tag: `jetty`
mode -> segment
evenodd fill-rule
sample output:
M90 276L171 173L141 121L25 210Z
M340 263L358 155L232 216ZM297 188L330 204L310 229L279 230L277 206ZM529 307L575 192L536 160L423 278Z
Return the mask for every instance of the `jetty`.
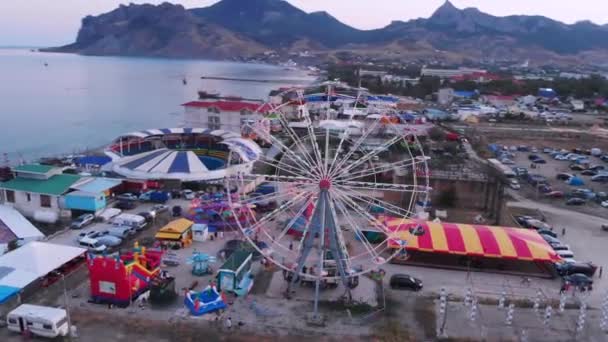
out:
M237 78L228 77L214 76L202 76L201 79L208 80L216 80L229 81L240 82L263 83L284 83L282 84L289 83L291 84L296 83L304 83L307 81L295 79L259 79Z

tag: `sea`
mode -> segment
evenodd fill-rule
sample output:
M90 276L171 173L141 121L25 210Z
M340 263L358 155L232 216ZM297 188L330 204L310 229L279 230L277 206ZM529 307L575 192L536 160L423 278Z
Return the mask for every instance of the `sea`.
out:
M0 154L8 154L10 164L33 161L41 157L81 153L102 147L121 134L145 129L179 127L183 121L183 103L198 99L197 90L215 91L222 94L265 100L270 90L283 86L310 83L315 79L302 70L291 70L271 65L217 61L150 58L81 56L76 54L44 53L22 48L0 48ZM272 83L251 83L230 81L202 80L200 76L277 80Z

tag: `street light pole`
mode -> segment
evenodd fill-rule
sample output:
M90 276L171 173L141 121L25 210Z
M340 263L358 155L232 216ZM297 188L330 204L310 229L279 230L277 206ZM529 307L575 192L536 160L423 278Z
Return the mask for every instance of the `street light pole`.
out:
M67 317L68 329L68 333L69 339L71 342L72 338L72 329L71 319L70 315L68 298L66 282L64 274L60 272L56 272L62 277L63 289L64 299L64 303Z

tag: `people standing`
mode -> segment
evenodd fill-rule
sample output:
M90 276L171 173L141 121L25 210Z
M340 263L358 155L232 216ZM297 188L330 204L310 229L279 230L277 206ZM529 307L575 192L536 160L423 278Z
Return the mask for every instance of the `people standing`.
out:
M603 266L600 266L599 271L599 278L603 277L602 276L603 270Z
M564 228L566 227L562 228L562 236L565 236L566 232L566 228Z

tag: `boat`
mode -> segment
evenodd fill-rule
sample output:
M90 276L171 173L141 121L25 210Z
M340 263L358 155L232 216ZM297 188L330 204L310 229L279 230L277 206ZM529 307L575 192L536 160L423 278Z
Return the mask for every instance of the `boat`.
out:
M203 100L204 99L220 99L220 93L218 92L211 92L200 90L199 92L198 90L199 99Z

